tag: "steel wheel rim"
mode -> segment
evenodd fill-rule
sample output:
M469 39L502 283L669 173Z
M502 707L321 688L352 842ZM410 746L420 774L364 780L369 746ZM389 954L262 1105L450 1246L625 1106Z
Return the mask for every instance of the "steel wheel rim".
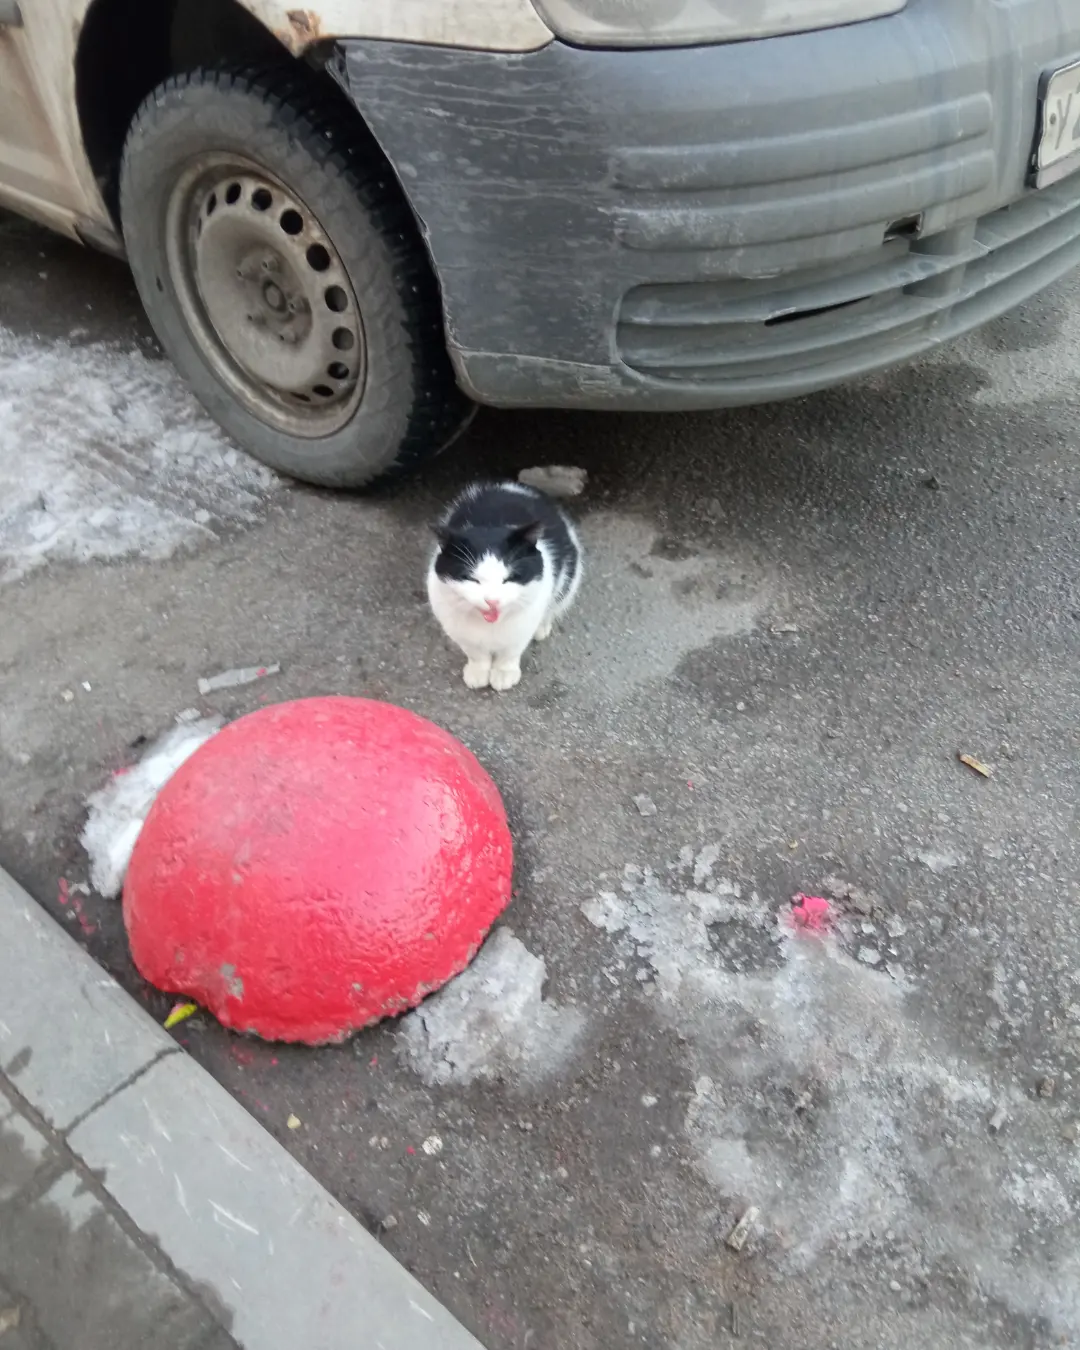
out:
M348 423L362 399L366 380L366 346L361 310L341 257L311 210L296 193L255 164L235 157L205 156L192 163L173 188L166 211L166 250L171 278L185 320L216 375L255 417L285 434L314 439L332 435Z

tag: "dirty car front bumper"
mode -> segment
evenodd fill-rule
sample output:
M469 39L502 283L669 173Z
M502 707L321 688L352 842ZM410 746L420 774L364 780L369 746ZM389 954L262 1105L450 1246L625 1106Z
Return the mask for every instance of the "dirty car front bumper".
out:
M420 220L442 288L449 343L462 385L478 400L499 405L683 409L755 403L801 394L899 361L995 317L1080 263L1080 174L1038 192L1027 187L1042 73L1080 55L1080 19L1052 0L913 0L900 15L836 30L721 46L661 51L581 51L558 43L523 56L358 41L342 44L337 73L384 149Z

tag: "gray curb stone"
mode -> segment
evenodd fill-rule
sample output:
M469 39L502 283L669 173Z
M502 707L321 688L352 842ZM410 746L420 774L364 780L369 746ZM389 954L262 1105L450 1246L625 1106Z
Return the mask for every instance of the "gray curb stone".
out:
M22 1095L60 1133L161 1055L176 1052L177 1046L81 948L5 873L0 869L0 1065Z
M479 1343L207 1073L194 1062L0 869L0 1068L47 1121L64 1133L73 1152L101 1178L107 1192L173 1264L228 1309L233 1337L248 1350L483 1350Z

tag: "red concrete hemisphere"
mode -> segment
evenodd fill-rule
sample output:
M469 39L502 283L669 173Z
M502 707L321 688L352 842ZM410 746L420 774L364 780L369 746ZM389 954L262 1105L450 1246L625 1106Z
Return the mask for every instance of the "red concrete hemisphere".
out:
M499 792L472 754L445 731L405 709L360 698L330 697L282 704L253 713L226 727L184 763L158 796L139 837L124 885L124 915L134 959L144 977L159 988L187 995L212 1011L224 1025L269 1039L315 1043L337 1042L372 1021L411 1007L467 965L511 895L512 844Z

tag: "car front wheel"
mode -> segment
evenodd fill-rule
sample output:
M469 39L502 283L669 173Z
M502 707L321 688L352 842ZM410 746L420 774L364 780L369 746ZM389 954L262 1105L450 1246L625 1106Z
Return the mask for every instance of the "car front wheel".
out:
M323 486L357 488L388 472L405 469L445 447L466 423L472 407L456 385L445 345L438 286L411 214L383 158L347 104L304 72L200 70L169 80L146 99L127 136L121 175L121 216L129 260L146 311L163 345L208 411L242 447L278 471Z

